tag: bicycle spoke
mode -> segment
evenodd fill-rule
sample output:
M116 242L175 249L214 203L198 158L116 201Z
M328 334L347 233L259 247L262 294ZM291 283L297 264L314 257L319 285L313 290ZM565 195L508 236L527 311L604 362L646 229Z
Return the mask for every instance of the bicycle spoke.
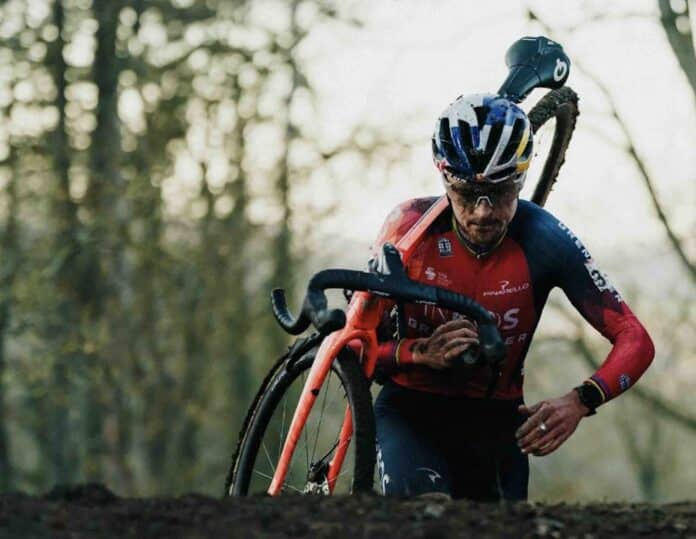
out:
M315 440L312 453L312 463L314 460L318 439L326 403L327 393L328 395L331 379L331 371L329 371L327 378L322 404L320 415L317 426Z
M274 474L275 474L275 467L266 447L266 446L265 442L262 442L262 446L267 459L269 463Z
M286 488L286 487L291 489L301 494L302 492L301 490L294 486L286 483L281 487L281 490ZM263 477L267 479L271 480L274 479L270 476L261 472L254 470L254 473Z

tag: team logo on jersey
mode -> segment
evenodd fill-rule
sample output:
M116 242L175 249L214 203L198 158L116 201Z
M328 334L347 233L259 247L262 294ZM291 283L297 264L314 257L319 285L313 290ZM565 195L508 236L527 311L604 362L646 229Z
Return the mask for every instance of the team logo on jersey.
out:
M531 283L527 282L517 285L510 286L510 281L506 280L502 280L498 282L500 286L498 290L483 291L483 296L496 296L514 293L529 289Z
M621 374L619 377L619 384L622 391L625 391L630 387L631 381L630 377L626 374Z
M438 239L438 247L439 253L441 257L451 257L453 254L451 241L447 238L442 237Z
M442 286L447 287L453 284L451 280L446 273L441 272L437 272L437 283Z
M424 273L426 278L429 280L433 280L436 278L437 274L434 268L432 267L427 267Z

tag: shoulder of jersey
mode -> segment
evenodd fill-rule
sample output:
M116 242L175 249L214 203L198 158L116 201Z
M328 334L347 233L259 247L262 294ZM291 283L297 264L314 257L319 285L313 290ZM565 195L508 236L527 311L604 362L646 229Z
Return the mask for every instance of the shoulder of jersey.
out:
M411 199L401 203L392 210L387 217L381 230L377 244L382 244L386 242L396 243L438 199L438 197L424 197Z
M563 230L558 219L545 209L527 200L519 200L517 211L509 228L511 235L523 237L526 236L532 236L536 239L546 239L551 240L562 236Z
M522 246L525 251L537 261L542 261L550 267L558 268L563 266L570 257L577 253L586 253L585 249L579 240L570 229L549 212L533 203L525 200L520 200L516 214L508 230L509 237Z

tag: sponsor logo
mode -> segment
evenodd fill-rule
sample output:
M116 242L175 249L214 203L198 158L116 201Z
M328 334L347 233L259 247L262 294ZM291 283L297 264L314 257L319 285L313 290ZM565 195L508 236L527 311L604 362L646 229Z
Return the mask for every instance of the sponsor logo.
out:
M385 494L387 485L390 483L390 479L389 475L385 471L385 466L382 454L381 446L377 445L377 465L382 487L382 492Z
M607 275L600 270L592 258L590 258L585 262L585 266L594 284L599 291L609 291L615 298L618 302L622 302L622 298L618 292L609 281Z
M510 281L504 280L499 281L500 287L498 290L483 291L483 296L496 296L514 293L529 289L530 287L530 283L526 282L519 285L510 286Z
M585 267L589 274L593 282L599 291L609 291L619 303L623 301L619 293L609 281L607 275L600 270L590 254L579 239L564 225L559 222L558 225L573 241L582 254L585 260Z
M446 322L448 319L444 309L433 305L423 304L423 314L427 317L433 319L438 319L442 321L442 322ZM453 320L455 319L454 315L459 313L453 313L451 319Z
M498 327L503 330L511 330L515 328L519 325L519 316L520 308L513 308L506 311L501 315L495 312L489 311L491 315L495 318Z
M442 237L438 239L438 247L439 253L441 257L451 257L453 254L452 245L449 239Z
M510 346L516 343L524 343L529 335L526 333L520 333L522 334L512 335L507 337L504 342L506 346Z
M425 271L425 275L428 280L433 280L436 278L437 274L434 268L432 267L427 267Z
M622 391L626 391L630 386L631 385L631 381L630 377L626 374L621 374L619 377L619 384Z
M582 253L585 259L590 259L591 257L590 253L589 253L580 240L576 237L574 233L563 224L560 222L558 222L558 226L571 238L576 246Z
M568 67L567 63L563 61L559 58L557 58L555 68L554 67L553 77L555 81L560 82L564 77L567 73Z
M421 467L416 469L416 471L421 471L421 470L426 472L428 477L433 484L435 484L437 479L439 479L443 477L435 470L429 468L423 467Z
M453 282L449 279L448 275L442 272L438 272L437 275L437 283L442 285L445 286L450 286Z
M519 317L521 309L516 307L507 310L501 314L493 311L488 311L495 320L496 324L499 329L508 331L517 328L520 323ZM457 313L447 312L441 308L425 304L420 312L422 316L430 319L434 326L438 326L443 322L450 320L457 320L467 318ZM430 326L414 318L408 317L408 327L418 330L421 334L429 334L431 330ZM515 337L518 342L524 342L528 338L528 333L522 333ZM441 319L439 321L434 319Z

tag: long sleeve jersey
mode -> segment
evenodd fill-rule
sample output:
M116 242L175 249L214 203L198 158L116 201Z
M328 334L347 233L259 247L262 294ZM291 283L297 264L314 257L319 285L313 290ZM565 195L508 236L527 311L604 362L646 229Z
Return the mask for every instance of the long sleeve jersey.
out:
M649 335L574 233L545 210L530 202L520 200L516 213L501 243L487 255L478 257L466 248L453 221L451 210L444 212L429 229L406 266L410 278L452 290L472 298L493 314L506 347L506 356L493 398L514 399L522 396L525 358L551 288L560 287L574 306L591 325L612 343L612 349L597 371L587 380L599 388L605 402L626 390L636 382L652 361L654 348ZM412 364L412 346L416 339L429 336L436 327L460 315L429 305L406 305L403 309L406 332L400 341L385 341L380 347L378 364L388 372L396 383L414 389L442 394L481 397L485 395L492 373L483 368L473 373L459 373L456 369L436 370ZM391 211L372 249L377 253L385 242L396 243L434 202L437 198L420 198L405 202Z

